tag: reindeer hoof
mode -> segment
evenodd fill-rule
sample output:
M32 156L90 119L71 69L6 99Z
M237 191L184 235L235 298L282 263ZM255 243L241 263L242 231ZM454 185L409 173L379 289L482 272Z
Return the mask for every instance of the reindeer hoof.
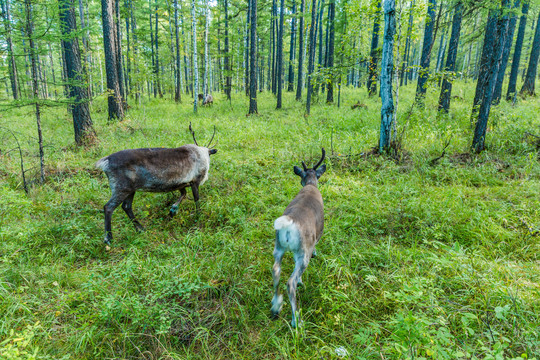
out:
M283 296L281 295L278 296L273 298L272 301L272 306L271 311L273 320L277 319L280 312L282 308L283 300Z
M312 254L312 258L318 257L317 256L317 252L314 248L314 250Z
M171 206L169 213L169 216L172 217L177 214L179 207L178 205L175 205Z
M110 246L111 244L111 239L107 238L106 237L104 241L103 241L106 246Z

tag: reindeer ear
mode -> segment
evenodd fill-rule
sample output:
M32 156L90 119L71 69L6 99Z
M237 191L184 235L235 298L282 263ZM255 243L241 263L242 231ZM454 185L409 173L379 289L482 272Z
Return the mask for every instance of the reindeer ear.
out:
M326 164L324 164L320 166L316 171L316 174L318 180L326 170Z
M299 166L294 166L294 173L302 178L305 176L305 172L298 167Z

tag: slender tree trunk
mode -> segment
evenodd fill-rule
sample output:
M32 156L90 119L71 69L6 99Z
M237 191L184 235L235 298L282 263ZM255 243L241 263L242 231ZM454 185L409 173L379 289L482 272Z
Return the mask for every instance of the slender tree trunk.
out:
M126 38L127 42L126 53L126 57L127 69L125 78L126 80L126 97L131 94L131 58L130 51L131 47L130 30L130 19L129 12L128 0L124 0L124 6L126 13L125 19L126 31Z
M205 12L205 55L204 53L205 61L205 71L204 82L203 93L205 97L209 92L209 63L208 42L209 20L209 2L206 3Z
M180 81L181 77L181 73L180 50L179 37L178 26L179 28L178 19L178 0L174 0L174 13L175 29L176 51L176 77L175 98L175 102L181 102L181 85Z
M392 124L394 120L394 106L392 90L393 64L393 60L394 36L396 28L395 13L395 0L384 0L384 11L385 23L383 44L381 66L381 86L380 93L382 102L381 115L381 121L379 145L379 153L389 149L392 142Z
M323 65L323 27L322 22L323 24L322 18L323 20L324 6L325 0L321 0L321 3L319 9L319 14L317 20L317 26L318 32L317 34L319 39L318 46L318 54L317 71L318 69L317 75L317 79L314 85L314 93L318 93L321 80L320 72L319 72Z
M123 103L120 90L116 55L117 53L115 46L114 35L114 15L112 0L101 0L102 10L102 19L103 37L105 57L105 63L107 83L108 99L108 117L110 121L116 119L123 120L124 114Z
M114 15L115 29L113 30L115 42L116 58L116 63L118 78L120 92L124 106L124 111L127 107L127 101L126 94L124 86L124 77L122 61L121 31L120 25L119 4L119 0L114 0Z
M88 95L84 77L85 75L83 67L81 65L81 59L78 40L77 36L72 35L77 33L76 21L73 0L60 0L59 5L61 29L63 37L62 41L65 54L67 74L70 84L70 96L72 103L72 111L75 138L75 142L80 146L95 136L95 135L88 105Z
M224 0L225 25L225 30L224 49L225 55L224 62L225 74L226 78L225 83L225 91L227 98L227 100L231 101L231 93L232 81L230 64L231 62L230 56L231 56L229 48L229 25L228 20L229 22L228 9L228 0Z
M449 80L448 77L453 77L453 75L447 74L455 71L456 61L460 35L463 9L463 3L460 1L455 5L449 49L446 62L445 73L443 76L443 81L439 101L439 110L443 110L444 112L448 112L450 106L452 86L452 79Z
M403 86L404 82L406 84L407 76L404 76L408 70L409 64L409 57L411 42L411 38L413 23L413 10L415 1L413 0L410 3L409 17L407 30L406 35L406 42L401 69L400 74L400 86Z
M284 10L285 12L284 4L284 0L281 0L280 7L279 30L277 49L277 68L278 66L277 73L277 104L276 109L281 109L282 107L283 69L283 39L284 31L283 33L284 25Z
M435 16L436 0L428 0L428 12L426 20L424 36L420 66L421 67L420 74L418 78L416 93L416 102L423 104L423 99L425 96L427 88L427 82L429 74L429 69L431 52L433 41L433 33L435 22Z
M38 96L39 89L38 86L37 51L34 41L33 28L32 7L31 0L25 0L26 24L26 35L29 40L32 78L33 99L35 103L35 111L38 135L38 139L40 163L40 180L43 184L45 179L44 170L45 165L44 162L43 140L41 126L41 115L40 104Z
M520 94L527 95L535 95L535 84L539 58L540 54L540 12L538 18L530 57L526 75L523 85L521 89Z
M511 72L509 77L509 81L506 99L508 101L512 100L516 90L517 77L518 75L525 32L528 11L530 2L525 0L522 7L522 15L520 19L517 37L512 61Z
M506 35L506 41L504 44L503 51L502 60L497 78L496 86L494 91L493 100L493 105L498 105L500 102L502 92L502 88L511 49L515 30L515 26L517 21L517 15L514 14L509 21L508 32ZM521 0L515 0L513 8L518 8Z
M316 17L317 13L316 4L316 0L312 0L311 18L311 22L309 40L309 53L308 66L307 87L307 91L306 112L308 116L310 113L311 98L313 90L312 76L313 74L314 68L316 40Z
M490 44L487 45L492 47L492 55L490 60L488 79L486 88L483 94L482 102L480 106L478 118L476 125L472 146L475 152L479 153L485 148L485 138L488 118L499 71L502 60L503 51L509 24L508 15L503 15L497 20L495 37L487 39ZM503 4L507 4L507 0L502 0Z
M367 83L367 88L369 96L371 96L377 93L377 79L378 45L379 40L380 18L381 0L376 0L376 11L374 15L374 23L372 36L370 57L369 68L369 73Z
M272 0L272 15L271 20L272 42L272 65L271 73L272 83L271 88L274 95L277 93L276 74L277 71L276 66L276 40L279 34L275 33L279 30L275 29L277 28L275 20L277 16L277 7L276 0Z
M300 18L299 31L298 40L299 38L298 57L298 76L297 83L296 100L300 102L302 94L303 74L303 64L304 56L303 58L304 36L303 32L304 30L304 18L305 4L305 0L301 0Z
M296 0L293 0L293 4L292 13L293 17L291 21L291 29L290 52L289 61L288 82L288 86L287 91L291 92L294 91L294 67L293 65L295 52L296 36L295 38L296 32Z
M153 19L153 14L151 0L148 0L149 12L149 22L150 30L151 52L152 65L153 81L154 84L153 89L153 93L155 99L157 96L157 87L155 86L156 78L156 59L154 45Z
M256 66L257 68L257 53L256 49L257 31L257 0L250 0L250 38L251 36L250 45L250 91L249 114L258 114L257 105L257 76L256 78L257 71Z
M157 90L160 98L163 98L163 94L161 84L160 76L160 72L159 49L159 43L158 22L159 22L158 15L158 1L156 0L155 5L155 46L156 68L156 74Z
M11 21L9 9L9 0L0 0L0 3L5 30L5 37L7 44L7 48L8 66L10 81L11 85L12 95L15 100L19 99L20 95L17 70L13 49L13 44L11 36Z
M333 74L334 60L334 51L335 29L335 0L330 0L328 13L329 21L329 29L328 52L328 60L326 66L328 68L330 68L330 71L327 88L327 96L326 103L333 103L334 99L333 92L333 84L334 78Z
M198 77L197 54L197 46L196 23L196 17L195 8L196 0L192 0L192 9L191 13L192 17L192 38L193 44L192 52L193 76L194 86L193 90L194 106L194 113L197 113L198 92Z
M245 82L245 92L246 96L250 96L250 90L249 85L250 81L250 72L249 68L250 62L250 52L249 54L250 46L250 15L252 3L248 0L248 5L246 17L245 44L245 72L244 80Z

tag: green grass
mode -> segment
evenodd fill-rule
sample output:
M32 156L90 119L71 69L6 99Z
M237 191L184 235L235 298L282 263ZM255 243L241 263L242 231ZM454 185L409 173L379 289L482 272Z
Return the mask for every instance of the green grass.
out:
M514 107L504 102L492 110L486 143L489 149L477 156L468 152L472 136L469 120L473 83L457 83L449 116L435 116L436 91L429 92L425 110L411 109L414 86L401 88L398 121L404 132L402 161L366 155L377 142L380 118L379 99L368 99L364 90L344 90L342 108L316 103L309 118L304 118L304 107L286 92L283 110L276 111L273 96L259 93L259 115L246 117L247 100L238 92L231 105L218 93L214 106L193 114L188 100L177 106L169 100L144 100L140 106L134 102L125 121L107 125L105 101L96 98L92 106L92 114L99 140L94 147L74 148L71 121L63 108L47 109L43 116L47 177L45 185L34 185L27 197L22 188L13 139L1 132L0 183L0 351L3 357L52 359L311 358L337 359L340 346L354 359L397 359L401 358L468 359L538 358L540 351L540 168L537 145L524 132L538 133L540 104L537 99L520 100ZM185 201L172 221L166 215L177 194L136 194L133 210L147 231L139 235L119 208L113 216L114 241L110 252L103 247L103 207L110 194L105 176L93 167L98 158L122 149L141 147L173 147L192 142L187 126L191 121L201 144L209 140L213 125L217 125L218 153L212 156L209 181L200 188L202 216L196 221L193 201ZM325 232L303 279L306 286L299 289L298 299L304 326L297 330L290 329L290 309L287 299L279 320L271 321L273 223L302 185L291 169L301 161L316 162L323 145L327 151L327 171L318 183L325 202ZM0 113L0 124L17 132L31 180L37 176L35 121L30 108ZM284 258L281 291L293 266L290 254ZM430 165L450 137L452 142L437 165ZM368 109L350 110L359 99Z

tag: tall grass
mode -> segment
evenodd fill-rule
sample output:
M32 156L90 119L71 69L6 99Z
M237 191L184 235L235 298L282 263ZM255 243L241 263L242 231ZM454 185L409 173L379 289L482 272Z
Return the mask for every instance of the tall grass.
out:
M188 100L178 106L169 100L146 99L139 105L133 103L125 121L107 124L105 99L95 99L91 110L100 142L88 148L73 147L72 125L64 109L47 109L42 118L46 147L47 183L32 187L27 197L22 189L14 141L3 133L0 163L0 309L0 355L7 358L79 359L131 358L150 359L215 358L315 358L396 359L400 358L469 359L536 358L540 352L540 244L540 168L537 142L525 132L538 134L540 105L536 99L522 100L514 107L504 102L492 111L487 138L488 150L477 156L468 152L473 133L469 121L472 84L458 83L449 116L435 114L436 92L428 93L426 109L412 108L414 86L401 88L398 122L403 131L403 152L399 161L383 156L368 155L378 139L380 105L377 98L368 99L364 90L344 89L342 107L316 103L309 118L304 117L304 105L294 101L293 93L285 93L283 110L275 111L275 98L265 93L259 94L259 116L247 116L247 99L239 92L230 104L218 93L214 105L194 115ZM113 215L114 242L109 252L103 246L103 207L110 194L105 176L93 168L96 159L122 149L142 147L173 147L192 142L187 126L191 121L200 142L205 143L217 125L218 153L212 156L209 181L200 188L202 217L195 218L193 201L185 201L172 221L166 216L176 194L136 194L133 211L147 229L139 235L121 209ZM324 146L327 151L327 170L319 184L325 203L325 232L300 288L298 299L304 327L291 330L288 303L277 322L270 317L273 223L302 185L291 169L302 161L315 162ZM37 163L33 117L28 109L0 114L0 125L14 130L21 141L27 168ZM283 277L292 272L292 257L285 256ZM433 165L430 160L439 156L449 138L446 155ZM360 100L367 107L353 110L350 106Z

